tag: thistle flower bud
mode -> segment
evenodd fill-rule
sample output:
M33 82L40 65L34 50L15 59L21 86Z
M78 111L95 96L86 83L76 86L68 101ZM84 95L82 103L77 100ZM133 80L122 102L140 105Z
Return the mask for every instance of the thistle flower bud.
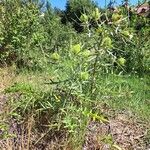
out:
M122 57L118 59L118 63L122 66L124 66L126 62L126 59Z
M110 37L104 37L102 41L102 46L106 47L107 48L111 48L112 46L112 41Z
M81 72L80 77L82 80L88 80L89 78L89 73L87 72Z
M51 59L56 60L54 61L58 61L60 59L60 55L56 52L55 52L51 55Z
M81 45L79 44L77 44L73 46L71 50L74 54L78 54L81 50Z

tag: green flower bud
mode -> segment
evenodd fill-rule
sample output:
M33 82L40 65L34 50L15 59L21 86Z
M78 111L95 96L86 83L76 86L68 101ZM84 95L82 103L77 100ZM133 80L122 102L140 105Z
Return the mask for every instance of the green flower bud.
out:
M83 22L88 22L88 16L86 14L82 14L80 17L80 21Z
M98 27L96 30L97 33L101 34L103 32L103 28L102 27Z
M60 59L60 55L56 52L55 52L51 55L51 59L52 59L56 61Z
M92 14L92 18L97 21L98 20L100 19L100 13L98 8L95 8L95 9Z
M111 48L112 46L112 41L110 37L107 37L103 38L102 42L102 46L106 47L107 48Z
M115 22L119 21L122 17L123 16L115 13L112 15L112 21Z
M74 54L78 54L81 50L81 45L79 44L77 44L73 46L71 50Z
M89 73L87 72L81 72L80 77L82 80L88 80L89 78Z
M121 32L124 36L129 37L129 39L132 39L133 37L133 35L129 33L131 32L125 30Z
M126 59L121 57L121 58L118 59L118 63L123 66L125 65L126 61Z

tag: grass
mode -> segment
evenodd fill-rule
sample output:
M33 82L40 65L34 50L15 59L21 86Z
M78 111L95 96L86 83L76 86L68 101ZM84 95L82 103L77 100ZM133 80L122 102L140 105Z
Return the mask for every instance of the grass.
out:
M15 77L15 67L13 66L9 67L0 68L0 92L4 91L3 90L11 85L12 82L13 84L13 80Z
M130 111L136 115L136 116L141 118L145 120L145 121L149 121L150 119L150 103L149 105L150 99L150 94L149 84L150 84L148 75L142 78L141 78L134 76L118 76L110 75L110 76L102 78L99 82L100 87L100 93L99 97L102 97L102 101L106 103L111 107L115 109L121 110L125 110Z
M61 133L68 134L67 137L69 141L68 144L72 143L72 145L76 145L80 149L84 139L85 130L88 123L91 119L98 120L103 122L107 121L105 118L105 111L102 113L101 106L105 104L110 109L116 112L130 112L134 117L144 121L144 122L149 124L150 116L150 106L149 77L144 75L143 79L133 75L127 76L129 75L99 75L96 83L94 94L95 92L95 96L92 100L88 95L69 91L66 87L62 85L63 89L59 89L59 85L48 84L44 84L55 78L52 73L47 71L41 72L21 72L17 75L14 70L10 74L5 72L10 72L10 69L4 69L3 73L4 72L8 75L8 80L3 80L4 84L7 81L5 88L1 89L3 92L15 94L14 95L14 98L12 96L7 106L8 111L3 118L14 118L19 121L24 122L25 126L24 128L27 129L27 135L28 139L27 144L28 150L29 148L33 137L30 137L30 134L35 134L40 133L37 140L39 140L38 144L49 135L49 133L56 135ZM59 144L56 142L56 148ZM20 95L17 98L16 95ZM66 141L62 141L63 144ZM52 138L51 136L48 138Z
M101 102L105 103L114 109L123 110L127 110L132 112L138 116L144 119L146 119L146 121L150 120L150 91L149 87L150 83L149 76L145 76L141 78L138 77L133 75L119 75L114 75L102 76L100 75L98 80L96 84L98 85L97 88L97 94L96 101L101 103ZM37 91L41 91L45 92L52 88L52 85L46 84L45 83L50 81L50 80L55 78L48 72L38 73L40 72L30 72L25 73L23 72L15 76L12 68L10 69L11 68L7 69L3 69L0 76L3 81L4 82L1 82L1 91L13 84L16 83L28 85L30 85L36 89ZM2 85L4 86L3 88Z

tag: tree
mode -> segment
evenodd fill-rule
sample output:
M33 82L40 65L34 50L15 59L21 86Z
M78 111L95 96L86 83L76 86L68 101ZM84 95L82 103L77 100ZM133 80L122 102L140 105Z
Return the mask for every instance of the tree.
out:
M85 14L89 14L97 7L99 6L93 1L89 0L68 0L66 4L66 11L65 9L64 14L62 18L62 23L67 24L68 22L72 23L73 27L79 32L81 32L83 28L82 29L80 18L79 20L80 16L84 13Z

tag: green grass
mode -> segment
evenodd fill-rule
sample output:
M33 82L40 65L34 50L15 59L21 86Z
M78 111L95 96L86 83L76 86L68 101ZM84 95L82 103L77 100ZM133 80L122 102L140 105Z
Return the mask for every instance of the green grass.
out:
M135 116L145 120L145 121L149 121L150 119L150 89L149 87L150 83L149 76L145 76L142 78L132 75L107 75L105 76L99 75L95 87L95 95L94 99L90 99L86 90L81 92L85 93L83 97L83 98L85 102L87 97L87 104L89 99L92 104L103 103L105 103L111 108L118 111L129 111L136 115ZM19 86L21 84L28 86L28 84L40 93L52 92L56 85L46 84L44 83L50 82L51 79L55 79L55 78L51 72L45 72L41 73L37 72L31 72L29 73L20 73L16 78L16 83L19 83L15 86ZM75 95L79 94L80 99L82 96L80 89L77 90L78 93L75 92ZM20 86L20 90L24 92L23 86ZM63 99L66 98L64 94ZM60 95L59 91L57 94ZM28 93L28 90L25 92ZM63 84L62 87L64 86L65 87ZM68 89L63 89L66 90ZM67 99L67 94L66 97ZM81 103L83 102L78 102Z
M149 121L150 119L150 86L149 88L150 82L148 81L150 81L148 76L141 78L134 76L118 76L110 75L107 77L102 77L99 81L99 99L106 103L107 104L114 109L121 110L131 111L133 113L138 117L144 119L145 121Z
M96 120L102 122L107 122L107 113L101 111L101 105L106 104L110 110L114 110L116 113L121 112L131 112L132 116L133 116L139 120L143 120L145 123L149 123L150 117L150 106L149 77L147 76L140 78L136 76L120 75L99 75L95 83L94 87L94 91L92 97L89 94L88 88L83 88L87 83L83 83L83 87L80 82L66 83L65 82L57 84L44 84L53 80L57 80L57 78L53 76L54 73L52 69L51 71L37 72L31 72L24 71L17 74L13 81L14 83L9 87L5 89L5 92L14 94L8 103L9 110L8 115L4 114L7 118L12 117L19 121L28 120L32 115L34 118L34 123L32 127L32 131L36 134L36 132L41 132L39 129L42 128L42 133L46 134L50 132L54 134L56 132L64 133L65 132L68 136L71 143L80 149L82 144L83 144L85 132L88 123L91 119ZM19 95L17 99L15 95Z

